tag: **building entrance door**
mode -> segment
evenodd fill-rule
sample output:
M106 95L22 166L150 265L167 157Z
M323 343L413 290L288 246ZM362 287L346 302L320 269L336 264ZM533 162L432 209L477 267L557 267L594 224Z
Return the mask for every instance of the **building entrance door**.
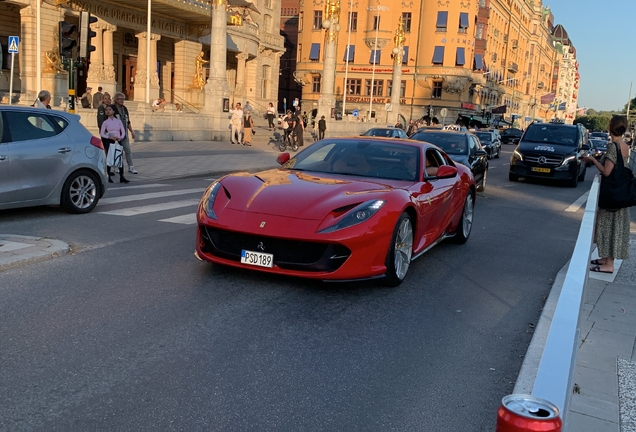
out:
M126 100L133 100L134 98L135 77L136 73L137 57L123 56L123 69L122 74L123 80L122 87L122 91L126 96Z

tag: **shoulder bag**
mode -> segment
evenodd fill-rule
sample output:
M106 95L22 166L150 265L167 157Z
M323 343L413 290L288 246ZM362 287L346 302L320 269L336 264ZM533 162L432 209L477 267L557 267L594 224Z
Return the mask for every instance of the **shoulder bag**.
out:
M625 166L621 150L619 144L614 142L617 149L617 162L609 176L603 176L601 180L599 202L599 207L611 211L615 211L621 208L631 207L636 205L636 179L630 169Z

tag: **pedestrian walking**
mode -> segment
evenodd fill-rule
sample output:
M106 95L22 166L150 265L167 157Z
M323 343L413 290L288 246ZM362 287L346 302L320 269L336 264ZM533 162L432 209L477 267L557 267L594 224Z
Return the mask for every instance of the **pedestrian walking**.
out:
M231 112L230 124L231 126L231 144L241 144L241 137L243 122L244 112L241 106L241 103L236 103L235 108Z
M98 86L98 91L93 95L92 106L94 108L98 110L102 102L103 94L102 92L104 87Z
M300 114L294 114L292 118L292 137L297 143L299 147L304 145L304 124L302 118Z
M274 119L276 114L276 111L273 105L274 104L270 102L268 107L267 110L267 117L269 128L270 131L275 129Z
M323 114L318 122L318 139L320 140L324 139L325 135L326 127L326 122L325 117Z
M251 146L252 135L254 132L253 127L254 127L253 123L253 119L250 112L246 110L243 120L243 146Z
M97 118L98 128L101 132L101 127L103 123L107 118L105 111L105 107L112 105L111 95L106 91L102 96L100 105L97 109Z
M114 103L113 108L115 112L115 116L120 119L126 131L126 136L119 142L123 147L126 157L129 173L136 174L139 172L134 168L131 147L129 137L135 140L135 134L131 124L129 112L127 108L124 104L125 96L123 93L119 92L114 95Z
M126 136L126 131L123 124L120 119L116 118L114 109L112 105L106 105L104 110L107 117L103 122L100 128L100 134L106 154L108 155L110 147L113 143L120 143ZM113 167L118 169L120 177L120 183L130 183L124 176L123 163L119 158L119 165ZM108 182L113 184L111 169L114 165L107 165Z
M590 271L604 273L614 273L614 259L629 259L630 227L630 215L629 208L621 208L617 210L608 210L598 207L597 212L595 238L600 258L592 261ZM606 153L599 161L591 156L584 156L580 158L583 163L593 163L605 178L610 176L618 161L618 157L622 157L626 167L628 165L629 147L622 138L628 127L626 116L615 116L610 120L609 131L612 143L608 144Z
M251 113L249 114L253 114L253 108L248 100L247 102L246 100L246 104L244 108L244 111L247 111Z
M91 106L93 99L93 95L91 94L92 90L92 87L87 87L85 92L81 98L80 101L82 108L91 108Z
M36 100L32 106L37 108L46 109L51 109L50 103L51 99L51 95L49 91L47 90L42 90L38 93L38 98L37 96Z

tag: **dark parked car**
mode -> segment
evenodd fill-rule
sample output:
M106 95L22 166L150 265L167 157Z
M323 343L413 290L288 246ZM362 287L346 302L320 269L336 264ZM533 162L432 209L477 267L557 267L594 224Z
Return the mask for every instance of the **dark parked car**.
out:
M389 127L385 128L372 128L365 132L362 136L367 136L389 138L393 138L406 139L407 137L405 131L399 128L394 128Z
M453 161L468 166L471 170L474 176L478 191L484 191L485 189L488 172L488 157L486 151L482 148L478 138L471 133L466 132L448 131L447 130L439 131L427 130L429 131L419 131L410 137L410 139L432 143L443 150Z
M88 213L94 209L107 188L106 161L102 141L94 136L80 123L78 115L57 111L27 107L0 105L0 209L6 209L46 205L59 205L71 213Z
M588 140L590 147L590 149L588 154L598 160L606 153L607 149L607 141L603 138L591 138ZM590 162L587 166L591 166Z
M610 138L609 133L605 132L592 132L589 134L589 138L592 139L592 138L605 140L606 143L610 142Z
M560 123L533 123L527 128L513 154L511 158L509 176L509 181L518 181L520 177L531 177L566 181L569 186L576 187L579 181L584 181L587 165L580 161L580 157L588 154L589 146L587 139L587 130L581 125L572 125Z
M517 144L519 141L523 133L520 129L514 128L509 128L502 131L501 136L501 140L502 144Z
M501 152L501 142L499 138L499 134L494 131L477 131L473 133L479 138L479 139L483 148L487 153L489 159L494 157L499 159Z

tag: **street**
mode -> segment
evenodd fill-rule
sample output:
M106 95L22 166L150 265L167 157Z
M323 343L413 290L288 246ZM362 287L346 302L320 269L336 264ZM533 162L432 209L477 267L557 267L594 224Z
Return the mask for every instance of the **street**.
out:
M570 258L583 212L573 205L589 188L595 170L588 170L587 179L576 189L538 182L508 182L508 163L513 146L503 146L502 158L491 160L486 192L477 194L473 232L464 247L443 242L414 262L402 286L387 289L381 282L327 283L265 275L200 262L194 257L195 205L213 176L113 185L91 214L72 217L56 207L0 211L2 232L56 238L70 244L73 251L66 256L0 273L1 381L0 430L368 430L493 431L500 399L511 392L553 277Z

